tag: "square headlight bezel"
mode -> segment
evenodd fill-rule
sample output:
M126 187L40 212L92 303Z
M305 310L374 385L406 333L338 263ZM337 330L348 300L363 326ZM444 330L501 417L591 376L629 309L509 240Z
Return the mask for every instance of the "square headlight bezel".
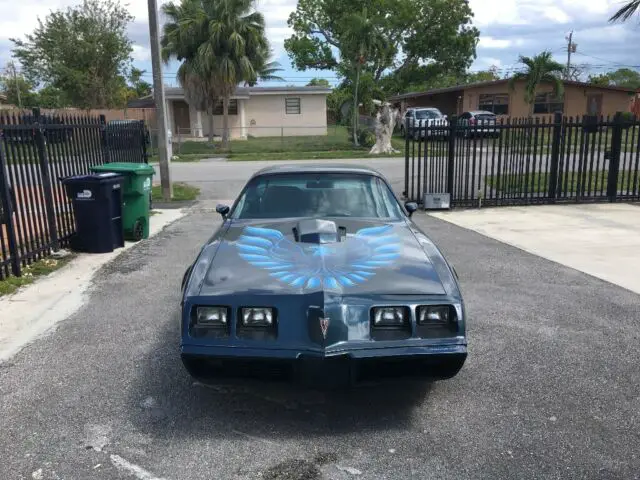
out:
M193 325L202 328L225 328L225 329L229 327L231 318L230 313L230 309L228 306L216 305L198 305L193 308ZM224 313L224 321L202 321L200 318L200 311L206 309L217 309Z
M411 322L411 312L409 307L404 305L379 305L371 308L370 313L370 323L372 329L381 330L385 329L400 330L410 328ZM394 309L401 310L403 314L402 323L376 323L376 317L377 313L386 309Z
M238 308L237 325L237 329L258 330L266 330L275 329L277 324L277 309L271 306L242 306ZM245 310L270 310L271 316L271 322L262 324L247 324L244 319L245 315Z
M230 333L232 319L231 316L232 309L228 306L222 305L194 305L191 310L191 316L189 328L189 334L197 338L202 337L213 337L217 338L222 337L228 337ZM224 309L226 314L226 322L207 322L203 323L198 321L199 309L203 308L215 308Z

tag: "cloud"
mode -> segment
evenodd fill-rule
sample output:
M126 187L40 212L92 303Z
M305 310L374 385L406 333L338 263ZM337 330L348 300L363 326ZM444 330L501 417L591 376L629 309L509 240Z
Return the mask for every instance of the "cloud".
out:
M510 39L499 39L489 36L481 36L479 42L479 46L488 49L502 49L507 48L511 46L516 42Z
M134 61L139 62L147 62L151 60L151 53L150 48L136 44L134 44L133 47L132 57Z

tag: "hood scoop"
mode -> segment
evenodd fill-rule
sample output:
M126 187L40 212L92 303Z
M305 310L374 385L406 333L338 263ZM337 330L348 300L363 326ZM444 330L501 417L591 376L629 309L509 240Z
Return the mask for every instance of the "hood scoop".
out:
M302 243L323 244L340 242L342 237L346 236L346 229L343 227L338 227L334 221L317 219L307 219L299 221L294 229L295 240Z

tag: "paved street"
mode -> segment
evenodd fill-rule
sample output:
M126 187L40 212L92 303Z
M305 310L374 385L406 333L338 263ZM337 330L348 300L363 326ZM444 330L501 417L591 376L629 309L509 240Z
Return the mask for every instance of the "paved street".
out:
M232 199L251 172L263 166L261 162L231 163L213 162L174 165L174 179L200 184L204 199L182 218L155 237L128 250L97 273L85 306L44 338L38 339L0 367L0 479L121 479L289 479L484 479L539 478L640 479L640 406L638 374L640 298L634 293L436 218L416 213L416 221L435 239L458 271L469 312L470 355L464 368L455 379L438 383L371 387L348 393L317 392L280 385L244 385L214 388L194 382L184 371L178 356L179 287L182 273L217 226L216 199ZM370 162L397 182L402 180L402 158Z
M223 159L213 159L190 163L172 163L172 169L173 181L186 182L199 186L201 190L201 199L232 199L236 197L251 174L267 166L281 164L292 164L297 162L287 161L255 161L241 162L227 161ZM401 193L404 187L404 158L393 158L359 159L327 161L330 163L345 163L356 164L365 162L385 175L397 193ZM155 164L156 172L155 181L159 181L159 168Z

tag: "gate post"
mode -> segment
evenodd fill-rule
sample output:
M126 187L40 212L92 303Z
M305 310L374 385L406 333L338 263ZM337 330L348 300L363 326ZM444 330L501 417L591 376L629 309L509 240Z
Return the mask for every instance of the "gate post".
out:
M99 115L100 129L101 140L102 154L102 159L103 163L109 163L110 157L108 148L106 120L106 115Z
M618 180L621 150L623 118L621 112L617 112L615 115L612 129L609 165L608 171L607 192L608 201L613 202L616 200L618 188Z
M447 182L447 191L450 195L450 200L452 206L453 204L454 177L455 161L455 142L457 134L457 116L453 115L450 120L449 124L448 153Z
M0 229L2 223L5 223L8 240L8 245L11 258L11 266L13 275L19 277L21 273L20 259L15 228L13 221L13 211L16 207L12 201L10 191L9 180L7 175L9 166L8 165L3 152L3 148L0 148L0 203L4 208L0 209L4 216L4 221L0 217Z
M562 130L562 112L555 112L554 117L552 140L551 158L550 165L550 170L548 173L549 182L548 183L548 198L555 201L557 189L560 150L560 146Z
M414 200L408 198L409 194L409 158L410 140L408 127L410 122L405 117L404 133L405 131L405 185L403 195L405 199Z
M50 166L46 144L46 139L40 122L41 118L39 108L33 108L33 114L35 121L34 129L40 169L45 203L45 208L51 244L51 248L55 251L59 251L59 246L53 195L52 190L52 182L49 168Z

